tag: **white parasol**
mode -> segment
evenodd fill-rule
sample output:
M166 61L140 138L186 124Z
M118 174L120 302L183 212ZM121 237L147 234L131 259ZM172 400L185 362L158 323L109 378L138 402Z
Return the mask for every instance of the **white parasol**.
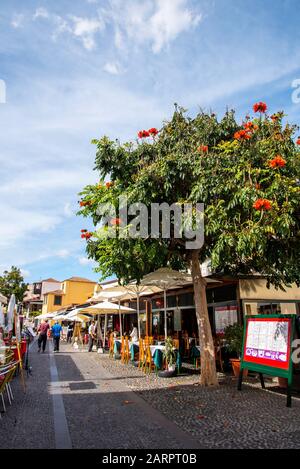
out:
M16 301L15 294L12 294L10 298L7 310L8 331L9 332L13 330L14 318L14 312L16 304Z
M150 285L156 286L162 289L164 293L164 322L165 338L167 338L167 297L166 293L169 288L177 286L181 286L192 282L192 278L189 274L180 272L169 268L161 268L145 276L142 280L141 284L149 286Z
M4 328L5 326L5 319L2 306L0 302L0 327Z
M134 282L132 282L127 285L123 286L119 286L108 288L103 291L101 291L98 296L100 298L118 299L119 305L121 300L130 299L136 299L137 303L137 308L138 330L139 338L141 337L140 316L140 297L144 296L148 296L154 293L162 291L161 288L154 286L141 285Z

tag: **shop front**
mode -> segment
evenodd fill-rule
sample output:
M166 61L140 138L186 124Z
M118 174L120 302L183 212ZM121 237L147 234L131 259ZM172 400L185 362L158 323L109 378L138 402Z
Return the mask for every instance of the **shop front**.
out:
M167 325L168 335L175 337L179 337L182 335L186 335L191 338L198 338L198 328L195 308L193 288L172 290L168 292L167 299ZM207 289L208 312L213 335L222 334L227 326L241 321L239 304L237 292L237 282ZM156 337L164 336L164 310L163 297L156 296L151 299L151 334Z
M239 282L239 294L241 301L243 313L244 315L267 314L300 314L300 289L295 285L287 287L283 290L277 289L273 286L267 287L267 283L266 279L256 278L250 279L241 279Z

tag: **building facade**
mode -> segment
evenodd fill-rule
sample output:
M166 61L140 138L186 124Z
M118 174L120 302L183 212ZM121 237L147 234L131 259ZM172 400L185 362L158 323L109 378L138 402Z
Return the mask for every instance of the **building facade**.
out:
M43 296L43 300L42 313L45 314L54 312L59 310L65 307L69 307L75 305L84 303L93 295L96 282L84 278L78 277L72 277L65 280L59 284L59 288L55 289L56 290L46 292Z
M267 288L267 281L260 277L234 279L218 277L218 283L210 283L207 287L207 298L208 312L212 331L214 336L222 334L227 326L236 323L243 323L245 315L262 314L300 314L300 289L295 285L286 287L284 291L271 286ZM193 285L182 288L170 289L167 293L167 323L168 335L175 335L185 332L191 337L198 334L198 328L195 307ZM140 317L142 334L158 336L164 336L164 301L162 293L158 293L140 298ZM130 330L132 322L136 322L137 318L136 314L123 316L123 330ZM113 317L109 319L109 327L119 330L119 317ZM128 300L125 305L136 309L137 305L135 300Z
M44 295L49 292L55 290L60 287L61 282L52 278L48 278L34 283L29 285L23 299L23 311L28 317L33 314L41 312L43 307Z

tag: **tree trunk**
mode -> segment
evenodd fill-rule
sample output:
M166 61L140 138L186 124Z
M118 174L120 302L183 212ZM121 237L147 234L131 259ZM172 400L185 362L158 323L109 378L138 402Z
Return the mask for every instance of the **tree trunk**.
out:
M206 294L206 280L202 277L199 259L199 251L195 249L192 253L191 269L193 281L195 301L196 313L197 321L198 325L201 354L201 376L200 380L201 384L206 386L213 385L218 385L213 338L208 313Z

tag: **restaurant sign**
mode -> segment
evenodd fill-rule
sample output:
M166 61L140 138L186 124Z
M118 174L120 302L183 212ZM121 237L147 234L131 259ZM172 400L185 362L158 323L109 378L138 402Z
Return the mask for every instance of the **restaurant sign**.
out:
M267 374L273 376L287 378L288 382L288 405L290 405L290 394L292 383L293 369L293 365L291 357L292 353L292 342L294 334L295 320L295 315L263 315L247 316L245 322L241 366L239 385L240 390L243 376L243 369L259 372L262 385L264 388L263 374Z

